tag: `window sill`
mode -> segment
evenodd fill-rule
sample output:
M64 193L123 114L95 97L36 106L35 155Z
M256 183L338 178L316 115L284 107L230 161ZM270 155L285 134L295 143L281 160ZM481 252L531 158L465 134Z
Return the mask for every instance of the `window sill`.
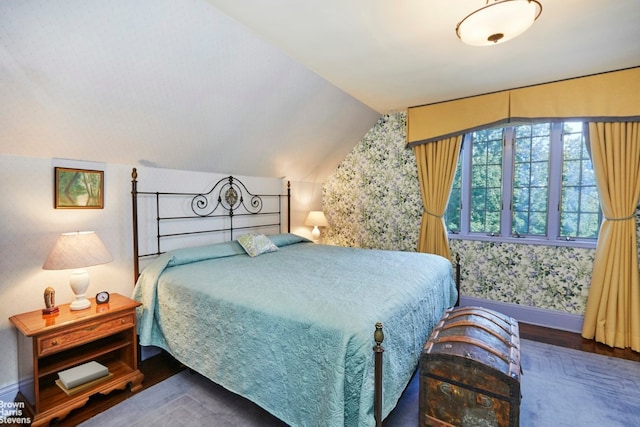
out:
M540 238L525 237L521 238L497 236L491 236L479 234L461 235L459 234L449 233L447 237L451 240L486 241L485 242L503 243L527 245L552 246L553 247L569 247L591 249L595 249L597 241L593 240L551 240Z

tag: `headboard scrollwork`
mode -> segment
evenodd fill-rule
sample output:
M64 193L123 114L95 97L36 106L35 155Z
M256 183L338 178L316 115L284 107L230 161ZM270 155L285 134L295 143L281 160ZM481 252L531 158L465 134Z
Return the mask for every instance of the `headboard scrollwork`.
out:
M212 215L217 211L227 212L229 216L233 216L235 211L242 209L251 214L258 214L262 211L263 201L261 195L251 194L243 183L232 176L228 176L220 180L212 187L210 191L204 194L198 194L192 199L191 206L194 214L203 217ZM249 203L245 204L245 195L249 196Z

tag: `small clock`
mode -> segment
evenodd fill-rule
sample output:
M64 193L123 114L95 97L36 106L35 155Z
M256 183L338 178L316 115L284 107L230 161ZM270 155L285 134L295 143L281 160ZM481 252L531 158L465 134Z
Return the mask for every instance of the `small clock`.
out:
M109 302L109 298L110 296L108 292L106 291L100 291L96 296L96 303L99 304L104 304Z

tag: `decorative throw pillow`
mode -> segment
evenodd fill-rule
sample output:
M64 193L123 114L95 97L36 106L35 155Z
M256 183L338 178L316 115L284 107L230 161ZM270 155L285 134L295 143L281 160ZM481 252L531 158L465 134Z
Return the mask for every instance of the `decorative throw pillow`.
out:
M287 233L281 234L274 234L267 236L278 248L285 246L297 243L306 242L312 242L312 241L304 237L295 234Z
M266 236L264 234L250 233L239 236L237 240L249 256L254 257L264 253L273 252L278 250L277 246Z

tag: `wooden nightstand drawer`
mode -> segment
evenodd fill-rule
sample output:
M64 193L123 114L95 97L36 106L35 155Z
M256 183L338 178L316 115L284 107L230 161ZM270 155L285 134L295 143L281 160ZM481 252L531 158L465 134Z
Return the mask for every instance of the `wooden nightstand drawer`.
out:
M104 321L95 321L78 328L71 329L55 334L44 336L37 339L37 347L38 357L67 349L87 342L91 342L100 337L109 335L134 326L134 314L128 314Z

